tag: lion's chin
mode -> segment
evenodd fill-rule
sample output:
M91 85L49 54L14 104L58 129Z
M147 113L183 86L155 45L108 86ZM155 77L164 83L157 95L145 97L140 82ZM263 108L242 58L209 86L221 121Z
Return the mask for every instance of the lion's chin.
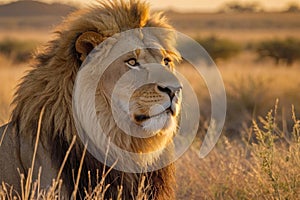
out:
M160 114L152 117L150 117L142 122L140 125L147 134L152 134L150 135L154 136L157 134L167 134L175 132L176 128L176 119L172 114L171 112L164 112Z

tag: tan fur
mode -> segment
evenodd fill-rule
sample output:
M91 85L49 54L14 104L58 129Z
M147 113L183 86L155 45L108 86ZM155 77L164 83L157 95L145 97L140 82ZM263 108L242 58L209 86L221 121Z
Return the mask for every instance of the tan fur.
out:
M15 186L16 190L20 192L20 186L17 168L25 175L31 164L34 142L36 135L38 118L42 108L45 107L45 112L43 117L39 147L37 154L36 166L41 166L43 171L41 183L42 187L48 187L56 175L73 137L77 134L73 119L72 108L72 95L75 78L82 62L86 57L85 53L77 39L86 32L94 32L101 35L95 39L110 37L116 33L135 28L146 27L156 27L171 28L161 14L150 14L148 4L133 0L126 2L121 0L102 3L94 7L76 12L68 17L56 32L56 38L47 45L44 51L38 53L32 68L24 78L18 89L13 103L15 107L12 114L12 118L0 149L0 181L4 181ZM164 168L150 173L134 174L124 173L113 169L105 180L110 186L104 198L116 198L118 186L123 185L123 199L131 199L137 192L139 182L142 176L147 176L146 183L150 187L145 191L151 199L174 199L174 168L172 164ZM83 149L82 143L77 139L75 146L72 150L64 169L62 177L64 185L65 196L69 196L74 188L72 169L76 175ZM88 185L87 174L89 170L92 175L92 186L96 185L95 175L97 170L103 171L105 167L87 152L84 162L79 185L80 194L83 195L84 188ZM152 141L143 143L139 139L131 141L132 150L139 149L144 145L150 145ZM164 36L160 38L162 46L168 48L168 39ZM0 139L4 129L0 128ZM33 177L37 177L37 167ZM103 41L96 41L94 46ZM109 113L109 109L103 112ZM100 110L106 108L101 106ZM149 151L146 147L144 151Z

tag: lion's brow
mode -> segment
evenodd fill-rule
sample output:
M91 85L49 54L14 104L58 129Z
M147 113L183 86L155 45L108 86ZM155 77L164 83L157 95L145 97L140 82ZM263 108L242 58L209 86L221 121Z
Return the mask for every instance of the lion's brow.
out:
M141 52L141 49L136 49L134 52L134 53L136 57L137 58L138 58Z

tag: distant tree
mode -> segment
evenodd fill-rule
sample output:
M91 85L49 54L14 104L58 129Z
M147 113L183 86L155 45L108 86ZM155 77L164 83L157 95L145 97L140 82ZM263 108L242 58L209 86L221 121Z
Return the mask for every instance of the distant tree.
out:
M6 38L1 41L0 42L0 54L1 54L9 58L14 62L16 63L27 62L32 56L32 54L38 43L39 42L33 41L21 41L14 39L10 38Z
M234 12L238 13L245 12L262 12L263 10L261 6L257 3L248 3L242 4L238 2L229 2L224 5L222 9L221 7L221 12L225 12L227 13Z
M231 40L218 38L214 36L210 36L212 37L204 38L199 38L195 40L199 43L199 44L203 46L203 48L207 51L214 61L225 60L226 60L235 56L240 53L241 49L242 49L240 45L232 41Z
M300 41L299 39L291 38L287 38L283 40L274 39L265 41L264 41L257 45L256 51L257 51L259 57L257 58L260 60L264 59L268 57L274 60L275 64L279 65L281 61L287 65L287 66L291 66L296 60L300 60Z
M292 2L294 3L291 3L288 5L286 10L284 11L287 12L300 12L300 7L298 3Z

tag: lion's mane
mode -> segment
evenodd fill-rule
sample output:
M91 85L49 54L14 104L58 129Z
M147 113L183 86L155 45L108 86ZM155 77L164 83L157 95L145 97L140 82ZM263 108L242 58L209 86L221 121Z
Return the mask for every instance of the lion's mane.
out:
M121 0L119 1L109 1L109 3L100 3L90 8L75 12L68 17L58 29L55 39L48 43L45 49L36 54L32 68L24 78L19 86L14 99L14 103L15 107L13 111L11 125L17 134L34 141L37 133L37 124L41 110L45 107L40 139L41 143L45 149L51 153L51 161L54 167L59 168L68 149L74 135L76 135L76 130L73 119L72 108L72 95L75 78L82 62L75 48L76 39L83 33L89 31L93 31L99 33L104 37L109 37L117 33L131 29L143 27L154 27L171 28L161 14L150 14L149 9L147 4L134 0L127 2ZM106 193L106 198L115 198L118 190L118 186L122 185L123 189L123 199L130 199L137 193L138 183L142 176L146 176L146 182L149 186L147 194L154 199L174 199L174 167L171 165L160 170L149 173L135 174L124 173L116 170L112 170L105 179L106 183L111 185ZM74 174L76 176L84 147L77 137L77 141L69 156L66 164L63 170L62 178L67 191L70 195L74 188ZM84 187L88 187L88 170L92 175L92 186L95 186L96 182L95 178L97 169L101 172L104 168L103 164L99 162L87 153L83 164L79 186L79 190L83 195Z

